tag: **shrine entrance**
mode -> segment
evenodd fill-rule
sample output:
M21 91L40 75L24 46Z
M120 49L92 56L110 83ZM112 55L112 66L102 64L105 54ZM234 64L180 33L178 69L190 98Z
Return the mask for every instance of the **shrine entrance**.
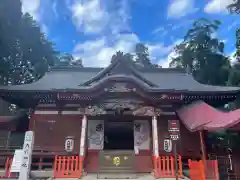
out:
M113 179L118 178L119 174L124 174L124 178L126 178L130 175L125 173L131 173L131 175L134 171L134 156L135 158L134 151L134 140L133 121L125 121L120 117L113 117L104 121L104 147L102 152L100 152L99 157L99 169L100 175L104 175L101 173L104 173L109 179L109 173L110 173ZM108 175L105 174L107 173Z
M104 123L105 127L104 128L104 150L134 150L134 139L133 122L131 121L117 121L109 120Z

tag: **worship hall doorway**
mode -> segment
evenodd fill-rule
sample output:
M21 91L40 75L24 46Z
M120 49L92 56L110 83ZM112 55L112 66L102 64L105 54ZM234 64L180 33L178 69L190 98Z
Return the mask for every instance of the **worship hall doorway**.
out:
M131 121L113 121L109 120L104 123L105 127L104 128L104 150L134 150L134 137L133 122Z

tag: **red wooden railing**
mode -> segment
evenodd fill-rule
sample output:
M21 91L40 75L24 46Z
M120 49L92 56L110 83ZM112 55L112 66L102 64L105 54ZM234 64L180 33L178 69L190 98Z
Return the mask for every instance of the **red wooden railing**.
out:
M189 159L188 161L189 167L189 171L191 179L192 180L205 180L204 166L203 165L202 161L193 161Z
M83 157L81 156L57 156L55 157L53 173L53 178L79 178L82 176L83 168Z
M55 158L54 163L46 163L40 162L36 163L32 163L33 166L42 166L45 164L53 164L53 178L79 178L82 176L83 168L83 158L81 155L80 157L76 155L77 156L55 156ZM10 173L10 170L12 162L13 157L11 156L10 156L6 158L5 165L5 169L4 176L0 177L1 178L13 178L16 176L12 173Z
M10 169L11 169L12 161L13 160L12 157L8 157L6 160L5 166L5 170L4 177L6 178L11 176Z
M218 165L217 160L206 160L205 162L201 161L203 160L197 161L188 160L190 175L190 179L193 180L209 180L207 179L214 180L219 180L219 178Z
M153 157L154 169L154 174L155 178L172 178L176 177L175 162L174 157L172 156L161 156L157 157ZM178 156L177 163L178 161L178 177L183 177L182 168L182 163L181 156Z
M7 157L5 163L4 175L0 177L1 178L5 178L3 179L10 178L16 178L16 175L15 174L10 172L11 167L12 163L12 159L13 161L12 157Z

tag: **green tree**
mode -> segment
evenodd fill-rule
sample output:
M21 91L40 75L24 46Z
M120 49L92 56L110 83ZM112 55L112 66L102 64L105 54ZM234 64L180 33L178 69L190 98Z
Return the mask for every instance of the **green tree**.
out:
M237 28L236 35L236 53L234 54L234 58L235 57L237 62L240 63L240 27L238 30Z
M136 59L136 63L141 65L145 67L152 67L152 64L149 57L149 51L147 46L146 46L142 43L137 43L135 47Z
M23 15L21 11L21 4L20 0L15 0L11 1L7 0L1 0L0 3L0 84L19 84L32 82L42 77L47 70L49 66L53 65L54 60L56 57L56 53L53 48L53 44L47 40L37 24L29 14Z
M240 86L240 30L239 28L236 32L236 51L233 58L235 58L234 63L231 69L229 77L228 84L234 86Z
M178 55L177 57L172 59L170 63L170 67L179 67L186 68L188 67L198 81L205 84L220 85L225 85L228 80L228 76L230 65L229 59L223 55L224 47L224 43L217 39L213 37L213 34L217 32L221 23L215 20L213 21L206 19L202 18L194 22L192 28L189 29L185 37L183 42L175 47L175 50Z
M136 60L135 63L136 65L148 68L161 68L161 66L152 63L149 56L149 50L147 46L145 44L141 43L137 43L135 47Z
M81 58L79 58L77 59L72 62L72 66L83 67L83 62Z
M74 58L71 54L67 53L62 53L64 54L60 54L56 60L55 62L55 66L71 66L73 61L74 61Z
M231 13L235 13L240 14L240 0L234 0L234 2L228 6L228 8Z

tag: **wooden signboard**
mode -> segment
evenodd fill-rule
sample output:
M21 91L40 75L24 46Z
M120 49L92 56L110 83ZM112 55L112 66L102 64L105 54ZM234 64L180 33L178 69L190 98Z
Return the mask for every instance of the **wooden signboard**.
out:
M10 172L17 173L15 172L19 173L20 172L21 164L22 164L23 150L21 149L16 149L14 155L11 167Z
M171 140L175 141L180 139L180 132L179 121L177 120L168 120L168 129L169 135Z
M171 140L173 140L174 148L174 152L175 166L176 180L178 180L178 168L177 153L177 146L176 141L180 139L180 132L179 121L177 120L168 120L168 129L169 135Z
M32 160L32 154L34 143L34 132L32 131L27 131L25 134L23 149L23 152L21 165L20 169L19 180L29 180L30 169Z

